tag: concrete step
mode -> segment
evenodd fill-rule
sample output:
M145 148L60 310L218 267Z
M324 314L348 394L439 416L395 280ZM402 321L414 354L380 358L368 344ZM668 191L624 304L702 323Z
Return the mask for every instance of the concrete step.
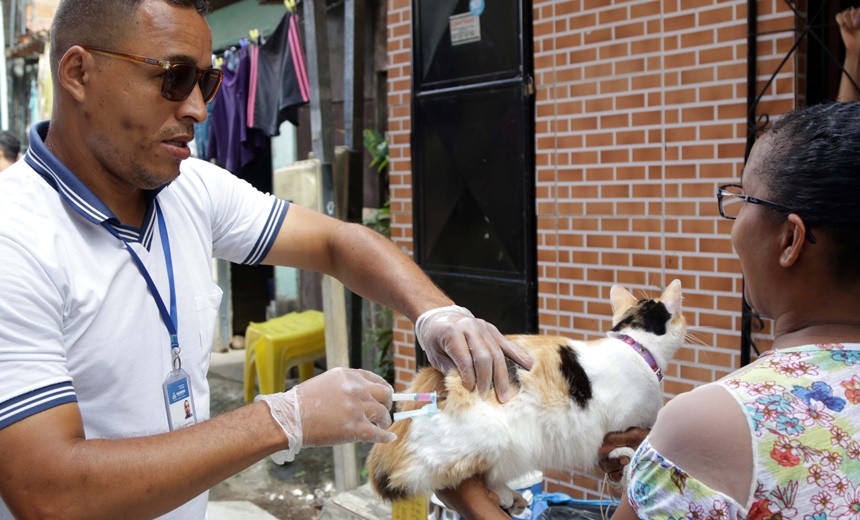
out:
M324 505L318 520L391 520L392 516L391 505L382 502L380 498L372 491L368 483L352 491L339 493L328 500Z
M246 501L210 501L207 508L207 514L208 520L278 520L278 519L254 504Z

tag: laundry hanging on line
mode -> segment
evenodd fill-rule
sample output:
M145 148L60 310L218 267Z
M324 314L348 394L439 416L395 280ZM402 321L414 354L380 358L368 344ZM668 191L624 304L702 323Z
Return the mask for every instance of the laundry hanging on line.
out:
M225 52L220 66L224 73L222 87L211 104L208 129L203 125L195 125L195 140L207 142L202 148L198 147L198 157L205 160L214 159L220 165L234 172L252 160L255 154L269 151L268 138L279 135L279 127L285 120L298 127L298 108L311 99L305 59L299 37L298 14L287 12L271 36L260 45L244 40L239 43L239 47Z
M273 33L259 49L256 70L255 101L252 115L249 109L249 120L252 127L260 129L270 136L279 135L279 125L286 120L298 127L298 107L310 101L310 91L305 59L300 40L298 22L298 15L287 13Z
M235 68L227 62L222 68L224 77L219 91L212 103L209 132L208 151L210 158L214 158L218 164L230 171L236 173L244 166L249 163L260 153L270 153L270 139L261 131L247 126L247 110L250 88L250 63L251 59L250 44L238 50Z

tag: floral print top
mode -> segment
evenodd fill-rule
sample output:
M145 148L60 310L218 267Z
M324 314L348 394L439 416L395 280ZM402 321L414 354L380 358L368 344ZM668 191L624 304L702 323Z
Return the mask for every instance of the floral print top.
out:
M733 520L737 519L860 520L860 344L826 344L797 347L763 354L760 362L719 382L737 399L747 417L753 436L755 487L748 504L740 504L729 497L704 485L662 456L646 441L640 446L628 467L628 496L631 505L641 519Z

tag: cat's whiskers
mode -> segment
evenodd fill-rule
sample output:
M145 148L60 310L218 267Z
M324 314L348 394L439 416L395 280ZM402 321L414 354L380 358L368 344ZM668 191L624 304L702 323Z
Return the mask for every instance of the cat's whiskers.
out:
M690 330L692 328L688 327L685 333L684 339L686 343L692 344L701 347L705 349L713 349L713 346L708 343L699 337L694 334L701 331Z
M684 339L686 344L694 345L700 352L700 354L703 358L703 361L708 362L710 361L709 357L710 351L714 350L714 346L696 335L696 331L704 334L706 332L702 331L692 330L692 327L688 327L685 333Z
M639 292L642 296L638 299L640 300L643 300L652 299L653 297L647 293L645 289L639 289L638 293Z
M648 280L647 282L647 286L657 287L659 292L665 291L665 286L663 283L659 283L663 280L662 274L656 272L652 272L647 276ZM654 281L652 284L652 276Z

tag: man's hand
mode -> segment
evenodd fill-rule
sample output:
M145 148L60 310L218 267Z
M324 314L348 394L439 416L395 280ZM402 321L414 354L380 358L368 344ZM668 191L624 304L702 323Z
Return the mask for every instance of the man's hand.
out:
M301 447L312 447L329 446L354 442L392 442L397 436L386 429L391 425L392 388L383 378L371 372L344 368L334 368L302 383L285 393L258 396L255 401L265 401L268 405L272 416L284 432L289 442L288 451L278 453L274 459L279 463L292 460Z
M610 458L610 453L617 448L624 447L635 450L647 436L651 429L643 429L634 427L622 432L614 432L610 433L605 436L603 446L598 450L599 460L598 465L603 472L607 474L608 478L615 483L621 482L624 469L630 461L629 457L624 456L617 458Z
M503 337L496 327L474 317L469 311L455 305L427 276L416 263L388 239L362 225L343 222L292 203L276 239L263 263L315 270L333 276L354 292L403 314L416 324L416 336L434 367L445 372L455 367L459 369L465 387L471 390L477 388L485 397L493 384L500 401L508 400L508 379L505 356L529 370L532 365L531 358L521 349Z
M434 367L445 373L454 367L458 369L465 388L471 391L476 387L483 398L489 394L492 382L500 402L505 402L511 398L505 356L527 369L532 368L532 360L525 350L503 336L495 326L481 319L476 318L465 308L452 305L431 310L424 313L416 320L416 335L430 362Z

